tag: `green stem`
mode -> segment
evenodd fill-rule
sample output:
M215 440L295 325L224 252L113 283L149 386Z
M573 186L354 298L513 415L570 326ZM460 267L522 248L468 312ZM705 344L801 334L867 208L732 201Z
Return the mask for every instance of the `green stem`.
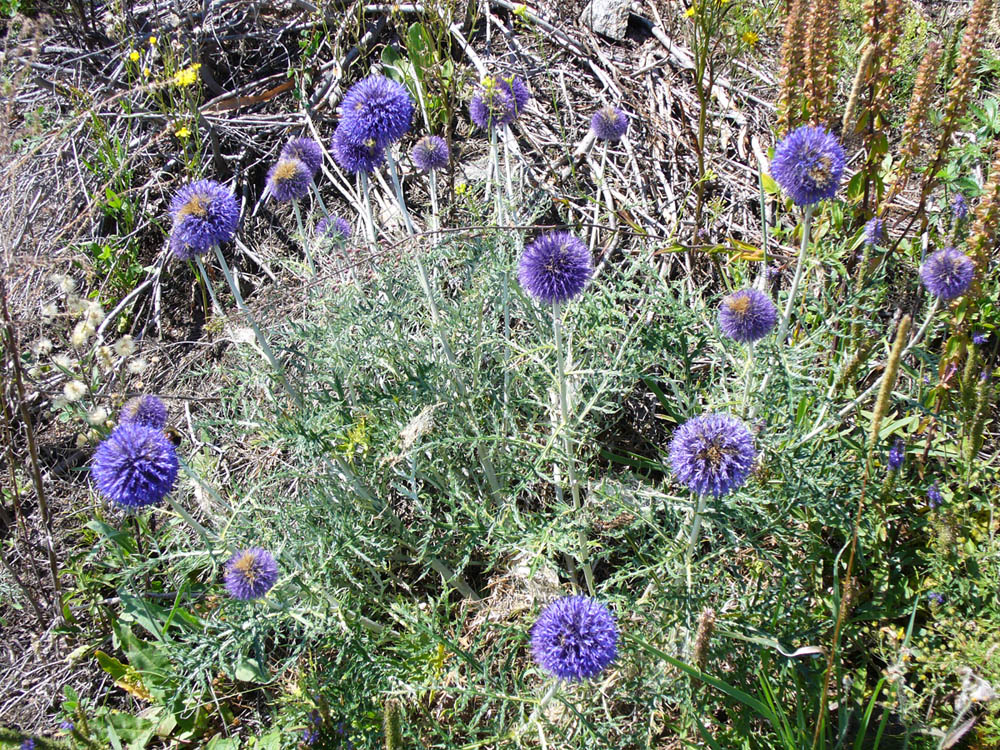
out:
M359 190L364 210L363 214L367 236L370 244L374 245L376 240L376 236L372 206L370 196L370 187L367 173L361 170L358 174L358 178L360 185Z
M814 209L814 203L806 207L802 224L802 239L795 272L783 316L775 339L779 346L783 344L787 333L797 291L803 277L804 260L810 241L810 232Z
M692 521L685 555L685 568L688 594L690 594L692 586L692 577L691 564L694 550L697 544L702 520L702 515L704 511L706 502L706 495L700 494Z
M297 226L302 242L310 272L314 276L316 272L310 248L310 242L303 223L297 200L292 200L291 202Z
M212 309L215 314L222 315L222 309L215 296L213 289L202 260L199 254L195 254L194 258L201 277L203 304L205 305L206 317L208 317L209 313L205 292L207 290L212 302Z
M405 203L405 199L402 190L394 157L391 146L386 149L387 161L391 178L396 195L397 201L401 210L406 228L409 234L415 234L416 232Z

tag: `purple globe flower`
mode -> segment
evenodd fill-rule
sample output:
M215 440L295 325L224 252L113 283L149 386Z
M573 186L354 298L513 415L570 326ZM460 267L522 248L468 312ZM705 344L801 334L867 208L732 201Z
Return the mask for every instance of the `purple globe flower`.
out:
M307 194L312 180L312 173L306 163L296 158L281 158L269 171L267 177L267 190L278 201L298 200Z
M605 604L584 596L566 596L555 601L542 612L531 631L532 654L538 664L557 678L569 681L580 681L594 677L611 664L617 656L618 630L615 619Z
M884 224L882 220L877 217L874 217L865 224L864 233L865 243L872 248L880 244L884 235Z
M336 216L321 218L316 224L315 233L317 237L328 237L340 241L348 240L351 235L352 231L350 223L342 217Z
M485 130L502 127L514 120L517 106L514 96L494 78L487 77L476 91L470 102L470 117L477 126Z
M501 78L498 82L499 86L511 97L513 103L511 120L516 119L524 109L531 98L531 94L523 80L517 77L512 77L508 79Z
M274 586L278 577L278 566L273 556L265 548L253 547L237 551L226 563L224 573L225 586L230 595L236 599L245 601L260 598Z
M844 149L836 137L822 128L806 125L796 129L776 145L771 166L771 174L796 205L805 206L833 197L838 190L846 161Z
M897 438L889 452L888 457L888 467L890 471L898 471L904 462L905 456L905 441L901 438Z
M180 189L171 202L170 211L173 222L170 245L174 253L183 258L207 252L215 245L230 241L235 234L239 218L239 207L235 197L227 188L215 181L206 179L187 184Z
M766 294L754 288L748 288L736 292L724 298L719 309L719 324L724 334L738 342L749 343L757 340L768 334L777 323L778 313L776 306Z
M519 264L518 278L522 287L533 297L546 304L551 304L569 301L581 293L593 272L590 251L582 241L568 232L551 232L541 236L525 248Z
M955 220L959 221L965 219L968 213L968 206L966 198L961 193L956 193L951 200L951 206Z
M971 258L953 247L947 247L929 256L920 269L920 277L927 290L945 302L963 295L970 287L975 271L975 265Z
M92 475L97 488L106 498L127 509L136 509L158 503L173 489L178 473L179 463L174 446L161 430L141 423L130 423L117 426L97 448L92 464Z
M700 495L722 496L740 487L750 475L756 454L752 436L742 422L727 414L713 413L690 419L676 430L670 446L670 461L677 478L692 491Z
M358 143L352 140L340 126L335 130L331 143L332 155L337 164L350 173L355 174L360 172L371 173L385 162L385 152L383 148L377 146L373 140L362 143Z
M312 176L316 174L322 165L323 153L321 145L311 138L301 137L290 140L280 151L280 159L298 159L306 165Z
M383 76L371 76L354 84L346 93L340 105L341 122L337 129L343 129L346 138L356 144L374 143L375 147L382 149L401 138L409 130L415 104L404 86Z
M606 105L594 113L591 122L591 128L594 132L597 139L616 142L622 139L627 130L629 123L627 115L621 110L610 105Z
M449 161L449 153L447 142L439 136L427 135L420 139L414 147L412 153L412 158L417 167L424 172L429 172L441 169L447 166Z
M165 427L167 420L167 409L161 400L154 396L146 395L131 399L125 403L119 415L119 424L142 424L161 431Z

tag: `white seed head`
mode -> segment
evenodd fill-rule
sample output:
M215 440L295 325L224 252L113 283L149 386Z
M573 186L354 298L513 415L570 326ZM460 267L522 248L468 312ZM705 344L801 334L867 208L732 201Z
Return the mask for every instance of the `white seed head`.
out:
M51 340L43 337L34 342L31 348L34 354L39 357L46 356L52 352L53 344Z
M49 303L42 306L40 313L42 320L46 322L50 321L55 318L58 313L58 309L56 303Z
M130 335L124 335L114 346L115 353L122 357L127 357L134 353L136 349L135 343L133 339Z
M145 371L148 367L148 363L145 359L138 357L129 362L127 366L128 370L131 374L139 374Z
M93 426L98 426L104 423L108 417L108 411L103 407L97 407L88 413L86 418L89 424Z
M86 394L87 390L86 385L80 381L74 380L65 384L63 394L67 402L74 402L80 400Z

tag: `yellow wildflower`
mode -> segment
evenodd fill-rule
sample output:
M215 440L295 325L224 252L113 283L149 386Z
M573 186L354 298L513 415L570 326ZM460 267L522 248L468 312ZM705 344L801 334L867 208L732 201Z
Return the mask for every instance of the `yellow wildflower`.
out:
M140 53L136 50L133 49L129 55L129 59L134 62L138 62L140 58Z
M149 68L145 66L142 70L142 75L148 78L151 72Z
M527 13L527 5L523 3L516 5L513 11L515 15L524 18Z
M176 85L182 87L193 85L198 79L198 71L201 66L201 63L195 63L190 66L179 71L173 76L172 82Z
M185 126L183 126L176 131L175 130L175 134L179 139L184 139L188 138L191 134L190 130Z
M155 36L150 36L148 42L150 46L155 46L157 43L157 37Z
M750 46L755 46L759 40L759 36L754 32L749 30L742 33L741 37L744 42Z
M687 9L684 14L687 18L692 18L696 15L696 10L694 6L692 6Z
M457 196L461 196L465 194L467 190L467 185L464 183L460 183L456 185L454 189Z

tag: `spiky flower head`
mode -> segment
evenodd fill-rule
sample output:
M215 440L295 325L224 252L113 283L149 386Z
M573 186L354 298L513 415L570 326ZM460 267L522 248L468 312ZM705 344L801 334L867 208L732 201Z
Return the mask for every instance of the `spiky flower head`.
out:
M278 577L278 566L273 556L265 549L258 547L250 547L236 552L225 564L224 579L226 589L233 598L245 601L260 598L274 586Z
M794 130L776 145L771 166L771 174L796 205L805 206L833 197L839 188L846 161L844 150L837 137L820 127L805 125Z
M267 188L271 195L278 201L298 200L307 194L312 180L312 173L306 163L296 158L282 158L272 166L267 175Z
M351 224L344 218L337 216L321 218L317 223L315 230L316 236L321 238L328 237L340 241L348 240L352 232Z
M369 76L353 85L346 93L340 105L341 120L338 129L342 129L346 137L355 144L373 143L375 147L382 149L400 139L409 131L415 104L404 86L383 76Z
M928 292L944 301L948 301L960 296L968 290L972 282L975 271L975 265L971 258L953 247L947 247L930 255L920 268L920 277Z
M750 474L756 455L752 436L743 423L728 414L710 413L689 420L676 430L670 446L670 459L673 470L678 479L691 490L700 495L723 496L742 486Z
M230 241L235 234L239 218L239 207L235 197L225 186L213 180L204 179L182 186L171 201L170 212L173 222L170 243L171 250L182 259L206 253L215 245Z
M492 77L485 77L480 85L476 90L470 102L470 117L477 126L485 130L499 128L512 122L516 115L517 105L510 87L504 87L501 82Z
M531 97L531 95L524 81L517 77L511 77L509 78L499 78L499 85L511 98L513 102L513 106L512 119L516 119L523 111Z
M385 152L383 148L377 146L374 140L358 143L351 139L343 128L338 126L334 133L331 143L332 155L337 164L350 173L355 174L360 172L371 173L385 162Z
M311 175L315 175L321 167L323 159L323 153L321 145L313 139L305 137L291 139L280 151L280 159L298 159L306 165Z
M559 679L570 681L580 681L594 677L611 664L617 656L618 630L615 620L607 606L593 599L583 596L567 596L556 600L542 612L531 631L532 654L538 664Z
M592 261L590 251L582 241L570 233L556 231L542 235L524 249L519 265L518 275L521 286L533 297L546 304L566 302L579 295L592 275Z
M884 234L884 223L879 217L874 217L865 224L864 231L864 242L870 247L878 246L882 241Z
M755 341L767 335L775 326L778 316L777 308L767 295L755 288L746 288L729 295L723 299L719 309L719 324L724 334L738 342L747 343Z
M591 121L591 128L594 132L597 139L615 142L619 141L625 134L628 128L629 122L627 115L622 110L610 105L606 105L597 110L594 114Z
M951 204L954 218L959 221L965 219L968 214L968 204L966 198L961 193L957 193L952 197Z
M160 430L165 427L167 420L167 408L160 399L151 395L145 395L131 399L124 404L119 415L119 424L142 424Z
M117 426L97 448L92 464L92 475L97 488L106 498L127 509L136 509L158 503L173 489L178 473L179 463L174 446L161 430L142 423L128 423Z
M422 171L429 172L441 169L447 166L449 161L449 153L447 142L442 137L431 135L424 135L414 147L411 154L414 164Z
M888 467L890 471L898 471L904 462L905 456L905 441L901 438L897 438L889 452L888 457Z

